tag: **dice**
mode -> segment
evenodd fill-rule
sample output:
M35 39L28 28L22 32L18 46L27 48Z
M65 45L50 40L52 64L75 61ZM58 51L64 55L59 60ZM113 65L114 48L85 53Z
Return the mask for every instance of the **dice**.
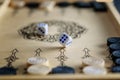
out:
M37 26L37 31L39 35L44 36L48 34L48 24L44 23L38 23Z
M59 43L63 45L64 47L68 46L72 43L72 39L68 34L64 33L62 33L59 38Z

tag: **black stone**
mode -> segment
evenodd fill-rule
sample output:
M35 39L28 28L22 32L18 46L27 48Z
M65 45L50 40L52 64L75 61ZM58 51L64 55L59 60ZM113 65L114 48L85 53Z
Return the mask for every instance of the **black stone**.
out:
M114 59L119 58L120 58L120 50L116 50L118 51L113 51L112 54L112 58L116 58Z
M115 73L120 73L120 66L113 66L111 69L112 72Z
M31 9L34 9L39 7L40 5L40 3L36 2L29 2L25 4L25 6Z
M120 42L120 37L111 37L107 39L107 44L108 46L114 43Z
M71 74L75 73L75 70L73 68L66 66L59 66L57 67L52 69L51 74L65 74L63 73Z
M109 47L109 50L111 54L113 51L120 50L120 43L113 43L115 44L111 44Z
M13 67L4 67L0 68L0 75L16 75L17 73L17 69L16 69Z
M120 13L120 0L114 0L114 4L119 13Z
M74 7L81 8L91 8L92 7L91 3L87 2L83 2L77 1L79 2L75 2L72 4Z
M60 2L56 4L58 6L62 8L63 8L67 7L71 5L71 3L67 2Z
M105 3L103 2L99 2L93 1L95 2L91 2L91 3L93 7L94 11L101 11L99 12L107 11L107 7Z

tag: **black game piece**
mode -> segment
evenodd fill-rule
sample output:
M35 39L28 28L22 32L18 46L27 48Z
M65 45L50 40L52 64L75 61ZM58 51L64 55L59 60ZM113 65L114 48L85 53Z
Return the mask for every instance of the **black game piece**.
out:
M7 64L7 65L1 68L0 69L0 75L13 75L17 74L17 69L12 66L12 63L16 61L15 60L19 59L16 57L16 53L19 51L17 49L13 49L15 50L12 50L12 53L9 57L5 58L8 63Z
M111 69L112 72L115 73L120 73L120 66L113 66Z
M71 74L75 73L75 70L73 68L66 66L59 66L55 68L53 68L51 73L54 74L60 74L64 73Z
M120 0L114 0L114 4L120 14Z
M114 62L116 65L120 65L120 58L116 58Z
M115 44L111 44L109 47L110 53L114 52L112 51L120 50L120 43L113 43Z
M79 2L74 2L73 5L74 7L81 8L91 8L92 7L91 3L87 2L83 2L77 1Z
M107 44L108 46L114 43L120 42L120 37L111 37L107 39Z
M29 2L25 4L25 6L31 9L35 9L39 7L40 5L40 3L36 2Z
M103 2L94 2L96 1L92 2L91 3L93 7L94 11L98 11L102 12L107 11L107 7L105 3Z
M112 54L112 58L116 58L114 59L119 58L120 58L120 50L116 50L118 51L113 51Z
M67 7L71 5L71 3L67 2L60 2L56 4L58 6L62 8L63 8Z
M18 70L13 67L3 67L1 68L0 69L0 75L16 75L17 74L16 71Z

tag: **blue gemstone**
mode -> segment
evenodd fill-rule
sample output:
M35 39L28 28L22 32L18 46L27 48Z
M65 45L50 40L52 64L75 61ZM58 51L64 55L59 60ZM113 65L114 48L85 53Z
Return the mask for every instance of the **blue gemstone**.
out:
M16 69L12 67L4 67L0 68L0 75L15 75L17 70L18 69Z
M120 66L113 66L111 70L112 72L116 73L120 73Z
M66 66L59 66L57 67L52 69L51 73L54 74L65 74L63 73L71 74L75 73L75 70L73 68Z

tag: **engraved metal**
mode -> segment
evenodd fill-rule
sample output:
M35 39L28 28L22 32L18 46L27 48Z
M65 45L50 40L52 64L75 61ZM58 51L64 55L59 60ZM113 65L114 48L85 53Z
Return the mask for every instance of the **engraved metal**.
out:
M92 56L89 54L90 50L88 48L84 48L83 50L85 53L83 57L81 58L86 58Z
M36 52L35 56L40 56L40 53L43 51L39 48L34 51Z
M11 52L13 53L8 57L4 59L8 62L7 65L9 67L11 67L13 62L14 62L18 59L20 58L16 57L16 53L19 52L17 49L13 49Z
M63 66L66 64L64 62L69 58L64 54L65 52L65 48L61 48L60 51L60 55L57 57L56 58L59 62L60 60L60 65Z

